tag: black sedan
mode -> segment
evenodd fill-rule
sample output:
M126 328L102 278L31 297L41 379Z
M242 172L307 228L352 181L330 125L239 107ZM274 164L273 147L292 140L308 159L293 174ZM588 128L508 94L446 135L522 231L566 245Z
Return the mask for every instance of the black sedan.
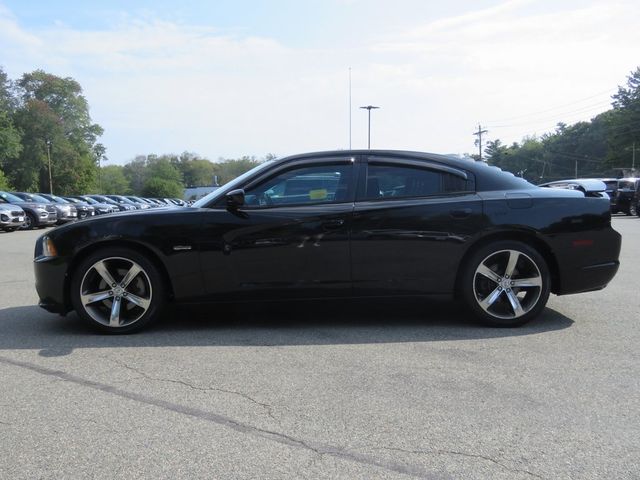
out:
M519 326L541 313L551 292L560 295L603 289L618 271L621 236L612 228L608 200L591 191L605 189L600 181L586 186L586 191L539 187L484 163L431 154L371 150L314 153L267 161L196 202L192 207L125 212L60 227L39 238L35 250L36 286L42 308L63 314L74 309L84 321L104 332L123 333L138 330L158 317L166 302L260 301L278 299L318 299L354 297L442 296L461 299L480 320L494 326Z

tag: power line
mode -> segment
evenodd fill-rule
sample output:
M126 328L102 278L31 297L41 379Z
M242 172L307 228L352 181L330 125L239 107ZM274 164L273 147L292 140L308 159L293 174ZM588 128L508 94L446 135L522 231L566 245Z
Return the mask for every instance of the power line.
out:
M588 112L592 110L599 110L605 105L610 103L608 102L600 102L600 103L582 107L578 109L562 112L548 116L542 117L529 121L516 123L512 124L502 125L489 125L490 128L505 128L517 126L525 126L533 124L545 123L549 120L557 118L568 115L573 116L576 114L583 114Z
M489 123L502 123L500 122L536 115L540 113L545 113L579 103L597 97L606 93L610 93L616 89L610 89L606 90L584 98L571 102L563 104L543 110L532 112L525 114L508 117L496 120L489 121Z

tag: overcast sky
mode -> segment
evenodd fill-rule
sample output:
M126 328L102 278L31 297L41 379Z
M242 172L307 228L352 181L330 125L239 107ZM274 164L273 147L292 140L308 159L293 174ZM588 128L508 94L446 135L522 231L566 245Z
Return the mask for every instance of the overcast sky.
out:
M372 114L372 147L451 153L475 152L472 133L479 123L488 128L488 138L509 142L553 129L558 120L570 123L590 118L608 108L611 94L640 63L640 9L637 0L606 1L512 0L508 1L346 0L280 0L232 1L154 0L66 1L0 0L0 64L14 80L25 72L40 68L60 76L71 76L82 84L94 120L105 128L104 142L110 162L125 163L137 154L193 151L212 159L273 153L278 156L316 150L341 149L349 147L349 66L352 70L352 147L366 148L366 112L357 108L370 103L382 107Z

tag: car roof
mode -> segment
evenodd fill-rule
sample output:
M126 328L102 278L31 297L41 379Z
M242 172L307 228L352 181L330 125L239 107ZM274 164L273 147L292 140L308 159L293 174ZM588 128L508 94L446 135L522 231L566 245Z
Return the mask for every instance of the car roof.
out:
M298 160L311 159L318 157L339 157L365 155L370 156L377 156L400 157L406 159L429 161L443 164L455 168L473 173L481 185L482 190L530 188L535 186L525 180L495 166L489 165L483 161L477 161L467 158L462 158L451 155L447 155L425 152L402 150L372 149L359 149L355 150L342 150L320 151L293 155L280 159L274 160L274 165Z

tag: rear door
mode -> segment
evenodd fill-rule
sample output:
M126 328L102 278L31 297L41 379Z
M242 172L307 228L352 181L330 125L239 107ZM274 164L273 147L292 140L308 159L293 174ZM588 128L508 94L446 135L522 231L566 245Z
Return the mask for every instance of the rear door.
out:
M467 241L483 221L481 199L476 195L474 179L471 173L451 168L441 164L395 157L369 157L362 167L365 171L359 184L352 225L352 270L354 295L368 296L440 294L452 292L458 265Z

